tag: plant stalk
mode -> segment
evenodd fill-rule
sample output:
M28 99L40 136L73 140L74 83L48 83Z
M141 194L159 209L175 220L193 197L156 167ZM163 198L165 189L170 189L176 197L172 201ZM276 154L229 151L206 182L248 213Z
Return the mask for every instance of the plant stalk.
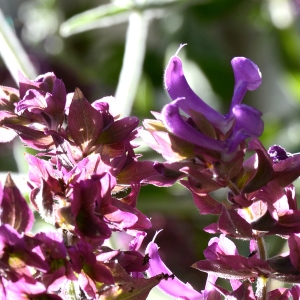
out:
M12 28L10 27L5 18L0 8L0 55L12 76L14 80L17 84L19 83L18 76L19 71L23 73L23 75L29 79L34 79L37 77L37 73L22 45Z
M146 12L134 10L130 15L126 38L125 52L124 52L122 68L120 74L115 96L117 106L123 117L130 115L136 93L138 85L140 81L145 53L148 29L150 18Z

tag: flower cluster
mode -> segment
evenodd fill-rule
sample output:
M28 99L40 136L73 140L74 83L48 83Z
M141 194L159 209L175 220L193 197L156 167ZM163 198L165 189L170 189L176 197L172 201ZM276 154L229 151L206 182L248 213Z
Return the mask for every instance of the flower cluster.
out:
M138 127L139 121L136 117L122 118L112 110L114 98L108 97L89 103L78 88L72 93L67 94L64 84L52 73L45 74L32 81L20 76L19 89L0 87L0 142L7 142L18 136L25 145L35 150L37 155L25 154L29 166L28 181L30 190L29 205L9 175L0 190L0 293L3 299L146 299L151 289L157 285L164 291L175 298L190 300L213 299L300 299L300 226L300 210L298 210L293 181L300 176L300 156L288 153L280 146L274 145L267 151L258 139L263 131L262 113L254 108L241 103L246 92L257 89L261 82L261 74L257 66L247 58L237 57L232 60L235 83L231 105L227 114L223 115L209 106L191 90L184 75L182 63L177 52L170 60L164 76L165 87L172 100L160 113L153 113L155 120L144 120L144 128ZM199 213L217 215L217 221L203 229L213 235L204 253L205 259L194 263L192 267L209 274L204 290L198 292L190 284L181 282L165 265L159 255L155 238L148 244L144 254L140 249L151 223L148 217L136 208L140 188L145 184L167 187L179 182L190 191ZM133 141L139 135L151 147L163 156L166 162L141 161L134 151L136 146ZM287 241L290 251L268 259L264 236L278 235ZM31 233L34 217L32 210L36 210L44 220L54 226L54 232ZM108 243L113 232L125 234L127 242L123 249L113 249ZM268 289L267 282L270 278L294 284L291 288ZM249 256L240 255L234 242L235 238L249 242ZM219 201L213 197L213 192L227 187L227 198ZM217 282L218 277L229 280L231 289L226 289Z
M170 59L164 77L166 89L173 101L165 106L160 113L154 113L156 120L144 120L145 129L140 132L146 143L158 152L167 160L163 163L155 164L154 168L165 178L160 184L167 187L177 180L190 191L200 214L209 214L218 216L218 221L204 228L207 233L220 235L211 239L207 248L204 252L205 260L194 263L192 267L208 273L207 282L204 291L196 291L188 284L183 283L172 274L160 259L157 244L153 241L148 245L147 250L151 258L148 273L152 276L163 272L171 277L159 284L164 291L175 298L192 299L232 299L299 299L299 288L296 284L292 289L283 288L267 291L267 279L273 279L290 283L300 283L299 255L300 251L300 210L298 210L293 181L300 176L300 156L288 153L278 145L272 146L267 152L258 139L264 130L260 111L240 103L247 90L255 90L261 84L261 74L257 66L249 59L242 57L237 57L232 60L235 82L232 100L228 114L222 115L209 106L192 91L185 78L181 61L177 54ZM277 235L287 240L290 251L272 258L267 257L264 239L268 235ZM239 255L235 245L231 239L240 239L249 241L249 257ZM227 188L227 199L220 201L214 199L211 193L222 188ZM233 290L227 290L216 284L219 277L229 280Z
M57 231L50 233L41 232L33 236L30 232L34 220L32 211L9 175L0 194L1 282L1 294L16 299L22 295L32 298L63 299L73 296L87 298L113 297L118 294L145 294L157 283L160 276L147 280L141 275L148 267L148 260L138 250L146 234L145 230L151 227L151 221L136 208L136 202L143 179L156 174L150 161L139 162L132 143L137 134L138 118L130 117L121 119L109 111L109 102L113 101L112 97L98 100L90 104L78 88L71 94L67 94L63 82L52 73L48 73L31 82L20 75L20 90L2 87L1 92L1 142L11 141L17 134L25 146L38 150L36 155L26 154L25 157L29 165L28 182L30 189L30 203L45 221L55 226ZM105 243L110 237L113 231L123 232L131 237L130 242L122 251L109 248ZM131 192L117 198L118 192L125 187Z

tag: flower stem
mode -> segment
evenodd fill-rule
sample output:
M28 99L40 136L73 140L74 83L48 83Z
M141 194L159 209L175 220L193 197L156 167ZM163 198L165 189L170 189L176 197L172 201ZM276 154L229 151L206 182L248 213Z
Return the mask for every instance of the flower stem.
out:
M256 294L257 300L266 300L267 298L267 288L268 278L261 274L261 275L258 276L257 281L257 285ZM266 261L267 257L265 242L263 237L256 236L256 247L258 255L261 260ZM253 215L251 209L248 207L243 209L247 212L248 215L250 220L253 221ZM257 234L256 230L253 230L253 233L257 235Z
M125 50L122 67L116 92L115 96L118 108L123 117L130 115L134 99L140 79L145 53L147 35L148 31L148 27L150 19L147 13L145 12L134 10L130 14L127 32Z
M263 238L262 237L258 237L257 240L257 244L258 252L260 259L265 261L267 258L266 250L265 246L265 242Z
M258 276L257 283L256 295L258 300L266 300L267 298L267 286L268 278L263 275L259 275L261 276ZM260 259L265 261L267 259L267 255L266 251L265 242L263 238L261 237L257 237L256 242L257 242L257 246L258 254Z
M37 74L35 69L23 47L21 43L13 30L9 25L6 20L4 15L0 8L0 55L2 58L13 78L17 84L19 83L18 76L18 71L21 71L25 77L32 79L36 78Z

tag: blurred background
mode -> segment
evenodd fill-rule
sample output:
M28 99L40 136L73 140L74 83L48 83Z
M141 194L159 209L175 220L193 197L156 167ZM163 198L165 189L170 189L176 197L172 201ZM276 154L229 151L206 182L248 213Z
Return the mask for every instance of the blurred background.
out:
M159 111L170 100L164 89L163 76L166 65L181 43L188 43L180 52L186 76L191 86L202 99L225 114L230 106L234 83L230 60L236 56L248 57L258 65L262 73L263 81L259 89L246 95L244 103L252 105L264 113L265 131L261 139L266 148L278 143L291 153L300 152L300 0L121 0L117 1L83 0L64 1L58 0L0 0L0 55L0 85L16 87L15 75L18 68L33 80L37 74L53 72L64 81L68 92L73 92L76 87L80 88L87 99L91 102L104 96L115 95L123 115L137 115L141 120L151 117L150 110ZM203 252L211 236L201 230L214 221L214 217L199 215L188 192L178 185L168 189L149 186L143 188L138 203L138 208L152 219L153 228L147 235L151 240L156 230L163 229L156 241L160 247L162 257L170 269L181 279L189 282L199 290L204 287L206 275L189 267L195 262L203 258ZM0 145L0 172L12 171L24 174L27 169L23 156L24 148L16 141ZM275 255L282 251L283 244L279 238L267 240L269 256ZM162 160L142 143L139 150L146 159ZM247 256L249 252L246 242L238 242L240 254ZM10 57L9 51L14 54L15 58ZM160 299L156 294L152 299Z

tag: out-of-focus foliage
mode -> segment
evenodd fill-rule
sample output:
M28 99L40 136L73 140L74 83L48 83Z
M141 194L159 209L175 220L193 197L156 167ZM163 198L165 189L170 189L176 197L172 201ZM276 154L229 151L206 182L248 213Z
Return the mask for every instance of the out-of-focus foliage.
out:
M1 0L1 9L6 19L17 35L39 74L51 71L64 80L68 93L79 87L87 99L96 99L115 94L122 65L128 17L134 5L143 11L147 10L150 17L144 62L132 112L141 119L150 117L150 110L159 111L169 100L162 83L164 68L181 43L187 43L180 53L188 80L198 95L223 112L227 111L231 101L234 80L230 62L234 56L248 57L258 65L262 73L263 82L258 90L247 94L244 103L252 105L264 113L265 130L261 140L266 148L275 143L279 144L292 153L300 151L300 0L243 0L127 1L123 0L113 1L93 0L89 1L29 0ZM203 249L207 246L208 235L202 231L203 227L211 222L210 217L200 219L193 205L191 196L179 186L166 190L148 186L142 189L138 205L140 210L152 218L154 228L149 233L149 240L155 230L164 229L157 239L157 243L168 253L174 253L169 257L163 257L166 263L183 281L187 281L196 287L203 287L203 279L196 270L189 268L192 263L203 258ZM107 13L100 23L94 25L94 29L64 37L60 35L60 25L74 16L103 5L107 8L123 3L123 10ZM1 145L0 170L16 170L16 159L6 153L21 151L12 144ZM13 80L4 64L0 58L0 85L13 86ZM185 255L186 261L177 266L178 256L188 248L190 252ZM156 154L141 147L146 158L154 158ZM272 247L277 242L271 239L269 248L276 254L281 249ZM184 264L186 269L180 269ZM11 158L11 164L7 163Z

